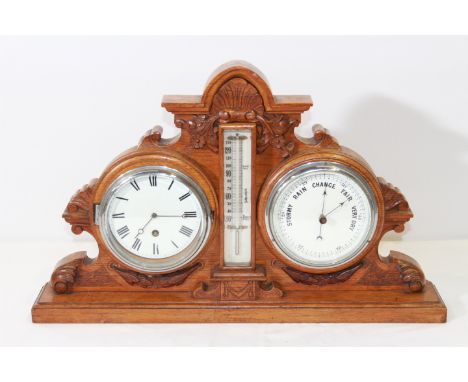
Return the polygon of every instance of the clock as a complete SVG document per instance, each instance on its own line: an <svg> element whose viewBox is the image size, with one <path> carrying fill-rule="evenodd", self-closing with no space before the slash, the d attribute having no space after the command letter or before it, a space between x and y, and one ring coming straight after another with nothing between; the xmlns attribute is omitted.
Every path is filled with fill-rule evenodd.
<svg viewBox="0 0 468 382"><path fill-rule="evenodd" d="M211 223L211 212L207 197L195 181L177 170L161 166L144 166L129 171L120 176L108 189L99 207L98 220L105 243L118 259L136 269L152 272L160 272L175 269L185 264L195 257L206 243Z"/></svg>
<svg viewBox="0 0 468 382"><path fill-rule="evenodd" d="M297 137L294 130L301 122L301 114L313 106L309 96L274 96L261 72L246 62L231 62L216 70L201 96L164 96L162 106L173 115L180 135L169 139L163 138L161 126L148 130L136 145L122 153L86 185L73 195L63 214L73 234L89 234L98 245L99 255L92 259L83 250L69 254L58 263L40 293L32 309L33 322L130 322L134 323L233 322L445 322L447 310L434 285L427 280L419 264L413 258L393 250L386 256L379 254L379 243L388 231L402 232L413 214L401 190L374 173L371 167L359 154L343 146L321 125L313 126L310 139ZM382 141L374 142L391 157L395 152ZM107 144L113 144L114 138L110 131ZM88 157L99 153L85 152Z"/></svg>

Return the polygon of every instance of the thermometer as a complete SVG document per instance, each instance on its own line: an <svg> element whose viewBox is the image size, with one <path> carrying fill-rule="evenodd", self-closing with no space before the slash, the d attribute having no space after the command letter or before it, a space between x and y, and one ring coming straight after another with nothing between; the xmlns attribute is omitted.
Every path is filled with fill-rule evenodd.
<svg viewBox="0 0 468 382"><path fill-rule="evenodd" d="M224 228L224 262L225 266L251 266L251 219L252 203L251 199L252 193L252 133L250 129L228 129L223 129L224 163Z"/></svg>

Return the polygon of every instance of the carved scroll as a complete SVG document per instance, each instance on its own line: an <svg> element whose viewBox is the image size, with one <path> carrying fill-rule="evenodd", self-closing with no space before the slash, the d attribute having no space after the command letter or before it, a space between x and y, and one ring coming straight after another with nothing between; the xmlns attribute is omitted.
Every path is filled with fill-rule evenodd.
<svg viewBox="0 0 468 382"><path fill-rule="evenodd" d="M260 299L261 298L267 299L270 298L275 298L283 297L284 293L280 286L277 282L273 281L265 281L261 282L258 282L257 287L257 293Z"/></svg>
<svg viewBox="0 0 468 382"><path fill-rule="evenodd" d="M351 267L337 272L320 274L316 273L309 273L298 270L288 266L284 264L277 260L273 260L273 265L282 269L289 276L296 282L308 285L316 285L318 286L332 284L336 284L348 280L358 269L362 267L362 263L359 263Z"/></svg>
<svg viewBox="0 0 468 382"><path fill-rule="evenodd" d="M399 271L402 282L407 285L408 291L413 292L419 292L423 290L426 282L424 273L418 263L412 258L402 253L395 251L391 251L389 256L392 262L396 263Z"/></svg>
<svg viewBox="0 0 468 382"><path fill-rule="evenodd" d="M151 148L159 146L162 138L162 129L160 126L156 126L152 129L148 130L140 140L140 141L138 145L139 148Z"/></svg>
<svg viewBox="0 0 468 382"><path fill-rule="evenodd" d="M138 272L118 266L117 264L111 264L110 267L118 273L128 284L145 288L166 288L179 285L185 282L188 276L189 276L198 269L202 267L202 263L199 262L189 267L165 274L147 274Z"/></svg>
<svg viewBox="0 0 468 382"><path fill-rule="evenodd" d="M72 227L70 228L74 234L80 234L84 231L91 232L91 227L93 220L93 207L92 202L94 190L97 180L98 179L92 179L89 184L85 186L73 195L62 216Z"/></svg>
<svg viewBox="0 0 468 382"><path fill-rule="evenodd" d="M86 252L82 251L70 255L62 259L57 265L53 273L52 274L50 282L52 287L57 294L68 294L72 293L74 285L79 275L79 270L81 266L85 263L90 260L86 255Z"/></svg>
<svg viewBox="0 0 468 382"><path fill-rule="evenodd" d="M321 125L317 124L312 127L313 133L313 137L310 143L316 147L325 148L340 148L338 141L330 134L328 130Z"/></svg>

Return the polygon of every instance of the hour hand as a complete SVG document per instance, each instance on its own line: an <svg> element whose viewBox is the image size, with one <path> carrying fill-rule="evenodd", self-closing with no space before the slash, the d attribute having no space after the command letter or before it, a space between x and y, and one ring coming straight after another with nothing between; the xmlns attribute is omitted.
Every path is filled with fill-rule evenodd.
<svg viewBox="0 0 468 382"><path fill-rule="evenodd" d="M150 218L145 224L142 228L139 229L137 235L134 237L136 238L140 235L144 233L144 230L149 223L155 218L158 216L156 213L152 213Z"/></svg>

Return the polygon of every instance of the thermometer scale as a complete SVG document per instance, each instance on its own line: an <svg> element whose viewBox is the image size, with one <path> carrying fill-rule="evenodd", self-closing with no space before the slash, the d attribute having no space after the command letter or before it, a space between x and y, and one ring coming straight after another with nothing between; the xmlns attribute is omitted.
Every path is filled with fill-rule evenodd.
<svg viewBox="0 0 468 382"><path fill-rule="evenodd" d="M252 261L251 239L252 231L252 133L251 128L235 128L226 126L222 129L223 155L223 181L224 215L223 235L224 239L224 265L230 267L243 267L250 266Z"/></svg>

